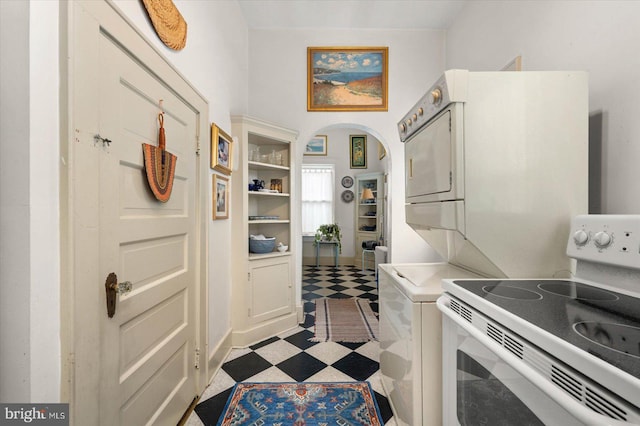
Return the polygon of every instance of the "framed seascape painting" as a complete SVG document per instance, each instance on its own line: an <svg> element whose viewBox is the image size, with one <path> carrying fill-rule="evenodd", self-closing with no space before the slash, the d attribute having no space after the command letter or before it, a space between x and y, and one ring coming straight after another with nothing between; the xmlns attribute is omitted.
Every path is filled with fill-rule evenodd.
<svg viewBox="0 0 640 426"><path fill-rule="evenodd" d="M308 72L307 111L388 111L388 47L308 47Z"/></svg>
<svg viewBox="0 0 640 426"><path fill-rule="evenodd" d="M304 153L305 156L327 156L327 135L317 135L311 139L306 145Z"/></svg>
<svg viewBox="0 0 640 426"><path fill-rule="evenodd" d="M229 215L229 179L214 174L212 183L213 193L213 220L224 219L228 219Z"/></svg>
<svg viewBox="0 0 640 426"><path fill-rule="evenodd" d="M366 135L350 135L350 168L367 168L366 160L367 156L366 150L367 144L367 139Z"/></svg>
<svg viewBox="0 0 640 426"><path fill-rule="evenodd" d="M233 141L231 137L216 125L212 123L211 128L211 154L210 167L226 175L230 175L232 166L232 147Z"/></svg>

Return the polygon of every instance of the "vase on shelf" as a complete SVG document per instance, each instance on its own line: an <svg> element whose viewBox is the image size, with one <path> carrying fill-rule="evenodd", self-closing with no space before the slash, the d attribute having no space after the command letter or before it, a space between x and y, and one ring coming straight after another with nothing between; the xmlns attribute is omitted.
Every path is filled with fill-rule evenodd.
<svg viewBox="0 0 640 426"><path fill-rule="evenodd" d="M259 191L260 189L264 189L265 182L264 181L264 180L255 179L253 180L254 184L254 189L255 191Z"/></svg>

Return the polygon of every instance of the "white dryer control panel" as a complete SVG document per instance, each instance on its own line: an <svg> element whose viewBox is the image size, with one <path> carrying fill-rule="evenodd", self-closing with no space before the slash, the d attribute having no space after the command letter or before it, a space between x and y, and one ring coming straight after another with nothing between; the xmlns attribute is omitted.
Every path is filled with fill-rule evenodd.
<svg viewBox="0 0 640 426"><path fill-rule="evenodd" d="M578 260L583 260L620 266L636 269L640 269L640 215L580 215L573 218L567 249L567 255Z"/></svg>
<svg viewBox="0 0 640 426"><path fill-rule="evenodd" d="M468 70L448 70L431 87L398 123L398 131L402 142L405 142L424 125L428 122L452 102L467 102Z"/></svg>

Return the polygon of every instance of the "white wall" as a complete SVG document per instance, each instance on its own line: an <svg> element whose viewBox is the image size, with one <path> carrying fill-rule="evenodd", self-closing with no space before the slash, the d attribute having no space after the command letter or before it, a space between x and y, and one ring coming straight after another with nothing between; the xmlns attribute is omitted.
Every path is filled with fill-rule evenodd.
<svg viewBox="0 0 640 426"><path fill-rule="evenodd" d="M362 128L379 139L387 149L390 175L389 200L391 208L389 230L391 234L390 248L391 260L395 262L416 262L428 260L438 256L405 224L404 207L404 180L403 147L397 134L396 123L427 89L434 80L440 76L444 67L444 33L439 31L402 30L319 29L297 30L281 30L258 29L249 31L249 106L249 113L300 131L298 142L302 146L313 136L328 126L339 125ZM389 112L306 112L307 68L307 50L308 46L389 46ZM301 156L304 149L297 149Z"/></svg>
<svg viewBox="0 0 640 426"><path fill-rule="evenodd" d="M378 140L375 136L368 134L360 129L354 128L333 127L319 130L318 134L327 135L328 141L327 156L303 156L302 163L307 164L334 164L335 168L335 217L334 221L340 225L342 238L342 257L353 257L355 253L355 211L356 201L348 203L341 200L341 195L345 188L341 185L341 181L344 176L350 176L355 179L357 175L367 173L384 173L386 169L387 157L379 161L378 152ZM350 169L350 135L363 135L367 135L367 169ZM303 248L303 257L314 257L316 252L310 240ZM304 146L307 141L300 140L299 145ZM330 255L327 250L323 255ZM350 190L355 191L353 185Z"/></svg>
<svg viewBox="0 0 640 426"><path fill-rule="evenodd" d="M448 68L463 68L479 71L500 69L517 55L522 55L524 70L584 70L589 72L590 132L590 213L629 214L640 213L640 125L640 80L638 76L640 57L637 53L640 45L640 1L471 1L461 12L447 33L446 63Z"/></svg>
<svg viewBox="0 0 640 426"><path fill-rule="evenodd" d="M0 401L7 402L27 401L30 397L30 317L29 312L31 287L29 277L30 254L29 155L29 77L28 73L29 65L29 2L0 2L0 51L2 55L0 66L0 184L0 382Z"/></svg>
<svg viewBox="0 0 640 426"><path fill-rule="evenodd" d="M61 363L49 354L60 351L60 298L59 281L60 271L59 195L59 148L56 142L60 127L58 105L59 87L51 82L59 81L59 59L57 51L59 30L56 18L58 7L56 2L33 1L30 12L30 65L29 70L30 88L30 190L31 230L30 235L31 257L30 279L31 285L30 310L31 330L30 334L31 344L30 374L32 379L30 401L50 401L49 396L58 393ZM47 48L34 50L34 45Z"/></svg>
<svg viewBox="0 0 640 426"><path fill-rule="evenodd" d="M58 87L54 82L58 81L58 2L26 2L1 2L0 9L2 20L0 33L2 57L2 100L0 110L2 134L1 140L2 176L1 195L0 296L0 401L35 402L57 401L59 397L61 370L60 358L50 355L60 353L60 317L58 163Z"/></svg>

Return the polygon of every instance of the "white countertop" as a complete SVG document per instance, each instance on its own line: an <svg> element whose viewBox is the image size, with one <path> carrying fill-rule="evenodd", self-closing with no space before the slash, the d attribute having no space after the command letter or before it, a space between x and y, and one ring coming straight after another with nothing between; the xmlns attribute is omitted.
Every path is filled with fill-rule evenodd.
<svg viewBox="0 0 640 426"><path fill-rule="evenodd" d="M462 278L483 278L477 275L446 262L444 263L397 264L383 264L378 266L393 278L391 281L395 286L413 302L434 302L443 292L441 284L443 279Z"/></svg>

